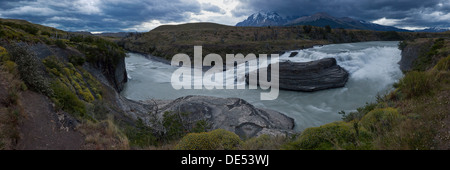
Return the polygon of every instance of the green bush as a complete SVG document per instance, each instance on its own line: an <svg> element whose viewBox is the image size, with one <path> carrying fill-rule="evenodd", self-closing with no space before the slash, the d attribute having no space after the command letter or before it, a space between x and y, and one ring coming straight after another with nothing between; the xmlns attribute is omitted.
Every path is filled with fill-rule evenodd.
<svg viewBox="0 0 450 170"><path fill-rule="evenodd" d="M441 71L445 71L450 70L450 55L446 57L441 59L435 66L434 69Z"/></svg>
<svg viewBox="0 0 450 170"><path fill-rule="evenodd" d="M409 98L413 97L417 97L426 94L430 93L430 91L432 88L432 80L430 75L429 74L431 73L424 72L412 71L410 72L409 72L400 80L398 85L401 92Z"/></svg>
<svg viewBox="0 0 450 170"><path fill-rule="evenodd" d="M237 149L242 142L239 137L239 136L229 131L221 129L217 129L209 132L195 133L190 133L183 137L180 142L176 145L175 149L180 150L232 150Z"/></svg>
<svg viewBox="0 0 450 170"><path fill-rule="evenodd" d="M57 71L61 71L61 70L63 66L63 64L54 56L50 56L46 57L43 61L43 63L47 68L51 69L55 68Z"/></svg>
<svg viewBox="0 0 450 170"><path fill-rule="evenodd" d="M17 64L11 61L4 61L3 64L4 69L8 72L14 74L16 72Z"/></svg>
<svg viewBox="0 0 450 170"><path fill-rule="evenodd" d="M51 37L51 33L47 31L43 31L42 33L41 31L41 35L45 35L49 37Z"/></svg>
<svg viewBox="0 0 450 170"><path fill-rule="evenodd" d="M53 93L48 80L45 76L44 78L43 66L40 60L36 57L34 53L31 53L26 47L12 44L9 49L9 53L11 56L11 60L15 62L17 66L21 79L25 82L27 86L35 90L48 96L51 96Z"/></svg>
<svg viewBox="0 0 450 170"><path fill-rule="evenodd" d="M368 114L364 116L360 123L362 127L363 127L369 131L379 136L384 134L387 132L391 131L393 127L399 123L404 117L405 116L400 115L396 109L394 108L379 108L381 109L376 109L368 113Z"/></svg>
<svg viewBox="0 0 450 170"><path fill-rule="evenodd" d="M126 128L125 133L129 141L131 146L143 147L154 146L158 144L158 140L153 134L153 129L144 124L145 123L141 120L143 119L138 119L135 126L131 128L131 126Z"/></svg>
<svg viewBox="0 0 450 170"><path fill-rule="evenodd" d="M80 66L84 64L85 62L85 58L82 56L74 55L72 55L67 58L69 58L69 62L76 66Z"/></svg>
<svg viewBox="0 0 450 170"><path fill-rule="evenodd" d="M6 49L0 46L0 61L6 61L10 59L8 53Z"/></svg>
<svg viewBox="0 0 450 170"><path fill-rule="evenodd" d="M84 103L65 85L59 81L56 81L52 82L51 87L54 92L54 94L53 98L58 107L70 113L75 116L82 117L86 116L86 107Z"/></svg>
<svg viewBox="0 0 450 170"><path fill-rule="evenodd" d="M304 130L301 134L295 141L283 146L283 149L296 150L319 150L352 149L371 149L371 144L372 136L366 131L362 128L358 127L357 123L352 125L352 123L340 122L334 122L318 127L314 127Z"/></svg>
<svg viewBox="0 0 450 170"><path fill-rule="evenodd" d="M265 134L264 134L257 137L254 137L247 140L241 145L240 149L247 150L278 150L283 145L287 142L287 138L284 136L272 136Z"/></svg>
<svg viewBox="0 0 450 170"><path fill-rule="evenodd" d="M358 121L362 119L361 118L369 112L376 108L377 104L378 103L366 103L365 106L357 108L357 111L355 112L351 112L348 114L347 114L343 111L339 112L339 114L341 114L343 116L342 119L343 120L347 122L350 122L354 120Z"/></svg>
<svg viewBox="0 0 450 170"><path fill-rule="evenodd" d="M206 120L200 120L196 122L190 132L196 133L205 132L212 127L211 126Z"/></svg>
<svg viewBox="0 0 450 170"><path fill-rule="evenodd" d="M167 141L181 138L187 131L187 130L183 125L182 119L181 116L183 116L187 113L179 113L169 112L165 112L163 115L163 119L162 124L166 131L165 134L164 134Z"/></svg>
<svg viewBox="0 0 450 170"><path fill-rule="evenodd" d="M59 39L58 40L57 39L55 43L59 48L66 49L67 47L67 46L63 40Z"/></svg>

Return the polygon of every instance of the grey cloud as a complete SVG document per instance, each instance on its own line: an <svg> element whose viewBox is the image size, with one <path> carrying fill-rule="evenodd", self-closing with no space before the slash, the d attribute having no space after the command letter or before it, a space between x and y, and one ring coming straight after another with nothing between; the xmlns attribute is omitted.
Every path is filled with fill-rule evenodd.
<svg viewBox="0 0 450 170"><path fill-rule="evenodd" d="M208 3L204 3L200 5L202 6L202 10L216 13L225 14L226 12L226 11L219 7L215 5Z"/></svg>
<svg viewBox="0 0 450 170"><path fill-rule="evenodd" d="M266 10L275 11L283 16L299 16L310 15L319 12L325 12L338 17L350 17L363 20L370 21L385 17L391 19L403 19L398 26L423 26L428 27L439 26L450 27L450 21L436 21L436 19L427 19L422 17L437 11L447 14L450 13L450 2L447 0L422 0L418 1L412 0L400 0L396 1L388 0L337 0L333 1L327 0L286 0L282 1L260 0L240 0L241 5L239 5L237 9L233 10L233 16L238 17L243 15L247 15L260 10ZM442 2L442 6L438 5Z"/></svg>
<svg viewBox="0 0 450 170"><path fill-rule="evenodd" d="M2 0L0 3L0 17L9 18L25 19L34 23L59 26L58 28L70 31L77 31L81 30L88 31L121 31L132 26L137 25L150 20L160 20L166 22L180 22L187 21L190 17L189 13L199 14L201 10L201 5L197 1L187 0L173 0L169 1L163 0L131 0L83 1L61 0L28 0L22 1ZM60 19L55 19L56 16Z"/></svg>

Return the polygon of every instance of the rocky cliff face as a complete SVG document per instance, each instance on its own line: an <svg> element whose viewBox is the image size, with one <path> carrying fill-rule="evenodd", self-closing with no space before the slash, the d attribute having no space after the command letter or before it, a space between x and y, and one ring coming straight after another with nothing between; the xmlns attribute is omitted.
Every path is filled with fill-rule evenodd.
<svg viewBox="0 0 450 170"><path fill-rule="evenodd" d="M433 44L433 41L424 39L417 39L417 40L413 42L409 41L405 42L407 43L405 47L403 47L401 54L401 60L397 63L400 65L400 69L403 71L409 71L412 69L414 62L419 56L420 55L426 53L430 49Z"/></svg>
<svg viewBox="0 0 450 170"><path fill-rule="evenodd" d="M114 81L114 85L115 87L119 92L123 90L124 86L128 79L126 70L125 65L125 58L121 59L115 67L114 72L114 77L112 77L113 81Z"/></svg>
<svg viewBox="0 0 450 170"><path fill-rule="evenodd" d="M90 63L86 62L85 65L90 65L94 66L94 69L91 69L91 73L97 71L101 73L105 76L108 81L102 83L107 83L113 87L119 92L122 91L124 86L127 81L127 74L125 66L125 59L121 57L118 61L116 65L112 65L109 63L98 62L94 63ZM41 43L31 44L21 43L19 44L24 45L32 51L39 59L43 59L49 56L57 56L62 58L67 61L70 56L80 56L85 57L85 55L76 49L71 47L64 49L59 48L55 46L51 46Z"/></svg>

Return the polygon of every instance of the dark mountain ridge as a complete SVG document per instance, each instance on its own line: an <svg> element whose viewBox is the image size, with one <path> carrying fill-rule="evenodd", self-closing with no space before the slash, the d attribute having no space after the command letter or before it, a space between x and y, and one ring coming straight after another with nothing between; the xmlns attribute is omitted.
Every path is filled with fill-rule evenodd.
<svg viewBox="0 0 450 170"><path fill-rule="evenodd" d="M364 30L385 31L389 31L410 32L409 30L401 29L394 27L390 26L386 26L373 23L362 20L356 20L349 17L343 17L341 18L335 17L323 12L317 13L309 16L295 17L287 17L287 19L280 16L275 12L265 12L260 11L260 12L253 14L243 21L237 24L236 26L287 26L308 25L322 27L329 26L332 28L355 29Z"/></svg>

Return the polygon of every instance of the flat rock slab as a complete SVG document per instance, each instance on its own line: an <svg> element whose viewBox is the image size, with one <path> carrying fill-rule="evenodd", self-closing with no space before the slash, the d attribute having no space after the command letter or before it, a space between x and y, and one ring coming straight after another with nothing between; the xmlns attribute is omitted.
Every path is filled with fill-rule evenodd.
<svg viewBox="0 0 450 170"><path fill-rule="evenodd" d="M333 88L344 87L349 77L349 73L344 69L337 64L335 58L325 58L319 60L308 62L292 62L288 61L279 63L279 88L284 90L288 90L310 92L328 89ZM268 80L271 80L270 74L271 68L270 64L267 69L268 75L269 75ZM249 74L259 74L255 71ZM246 78L248 84L248 74Z"/></svg>

